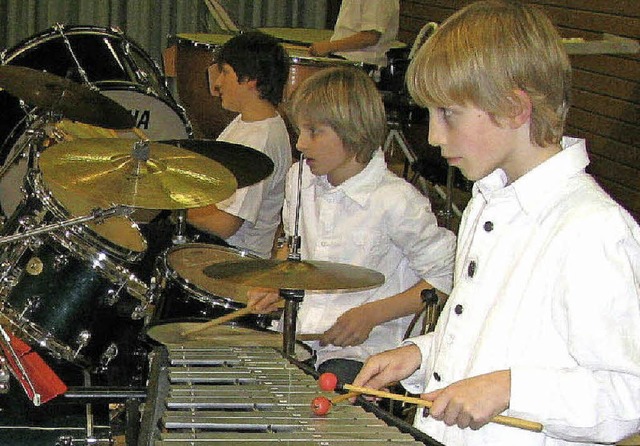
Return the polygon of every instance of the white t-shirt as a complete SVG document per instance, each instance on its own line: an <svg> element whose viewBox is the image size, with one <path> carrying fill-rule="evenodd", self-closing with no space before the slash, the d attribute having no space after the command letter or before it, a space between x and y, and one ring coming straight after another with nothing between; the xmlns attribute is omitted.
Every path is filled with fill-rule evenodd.
<svg viewBox="0 0 640 446"><path fill-rule="evenodd" d="M397 37L399 26L399 0L343 0L331 40L339 40L350 36L362 31L380 31L381 36L377 44L360 50L335 53L349 60L382 66L387 66L386 52L391 48L393 42Z"/></svg>
<svg viewBox="0 0 640 446"><path fill-rule="evenodd" d="M281 220L280 213L284 198L284 184L286 173L292 162L292 156L289 135L284 120L279 116L255 122L245 122L238 115L219 135L218 140L243 145L257 150L269 156L274 164L274 171L269 177L253 185L239 189L229 198L217 204L219 209L245 220L236 233L226 240L230 245L268 259L271 255L275 233Z"/></svg>
<svg viewBox="0 0 640 446"><path fill-rule="evenodd" d="M421 349L423 361L420 370L402 383L412 392L433 391L468 377L505 369L511 369L511 407L503 414L544 424L544 433L537 433L490 423L476 431L447 426L419 412L415 420L416 427L447 446L471 445L568 446L613 442L640 430L640 229L629 214L609 197L584 170L589 163L584 140L564 138L562 151L509 185L503 171L498 170L474 184L473 196L464 213L459 234L453 290L442 313L434 333L413 340Z"/></svg>

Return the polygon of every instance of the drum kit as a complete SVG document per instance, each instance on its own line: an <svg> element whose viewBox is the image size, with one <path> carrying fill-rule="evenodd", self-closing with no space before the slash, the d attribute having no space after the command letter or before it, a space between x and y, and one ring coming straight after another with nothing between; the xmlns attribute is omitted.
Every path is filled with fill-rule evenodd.
<svg viewBox="0 0 640 446"><path fill-rule="evenodd" d="M0 233L0 324L53 361L71 364L94 376L108 371L122 350L127 350L130 336L174 344L177 335L180 342L232 339L218 330L229 330L228 326L184 338L183 325L168 326L159 336L145 334L154 326L213 318L246 307L246 291L254 286L278 288L285 302L283 335L254 330L242 333L243 342L257 343L262 336L272 343L275 335L285 354L294 354L296 310L306 290L359 290L378 286L385 281L381 274L364 268L328 262L302 261L294 248L287 261L259 259L231 248L200 243L186 243L178 224L173 245L165 246L161 253L151 253L132 215L137 209L180 212L218 202L232 195L237 188L251 185L267 177L274 167L269 157L247 147L214 141L172 137L149 142L134 113L87 82L81 84L54 74L29 67L6 64L0 66L0 90L19 99L26 123L4 143L11 146L0 171L0 189L20 189L15 203L8 207L1 201L6 219ZM140 268L141 258L153 255L156 269L147 282ZM116 131L129 131L135 138L120 138Z"/></svg>

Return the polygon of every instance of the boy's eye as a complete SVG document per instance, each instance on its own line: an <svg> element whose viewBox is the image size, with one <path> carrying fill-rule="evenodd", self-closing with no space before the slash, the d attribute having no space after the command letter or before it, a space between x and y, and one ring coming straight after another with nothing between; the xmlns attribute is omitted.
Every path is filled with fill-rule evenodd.
<svg viewBox="0 0 640 446"><path fill-rule="evenodd" d="M453 115L453 111L449 108L439 108L440 112L444 118L449 118Z"/></svg>

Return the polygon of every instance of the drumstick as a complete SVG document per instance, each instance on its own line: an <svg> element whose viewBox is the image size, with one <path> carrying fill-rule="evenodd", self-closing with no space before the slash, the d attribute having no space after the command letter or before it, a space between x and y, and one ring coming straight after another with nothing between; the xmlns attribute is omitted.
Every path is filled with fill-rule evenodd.
<svg viewBox="0 0 640 446"><path fill-rule="evenodd" d="M430 408L433 403L429 401L420 398L410 397L389 392L366 387L354 386L350 384L342 384L342 388L356 393L376 396L409 403L424 407ZM506 416L498 415L489 420L491 422L508 426L536 432L541 432L543 429L543 425L537 422ZM323 390L333 390L327 388L325 384L329 381L334 381L327 379L322 379L324 374L320 376L320 381ZM337 384L337 379L334 380Z"/></svg>
<svg viewBox="0 0 640 446"><path fill-rule="evenodd" d="M189 329L182 332L182 336L186 336L203 331L207 329L227 322L251 313L250 307L245 307L230 313L211 320Z"/></svg>
<svg viewBox="0 0 640 446"><path fill-rule="evenodd" d="M235 319L246 315L251 313L251 307L245 307L230 313L201 324L195 327L189 329L182 332L182 336L187 336L207 329L230 321ZM276 304L280 307L283 301L279 300ZM316 340L314 339L307 339L310 340Z"/></svg>

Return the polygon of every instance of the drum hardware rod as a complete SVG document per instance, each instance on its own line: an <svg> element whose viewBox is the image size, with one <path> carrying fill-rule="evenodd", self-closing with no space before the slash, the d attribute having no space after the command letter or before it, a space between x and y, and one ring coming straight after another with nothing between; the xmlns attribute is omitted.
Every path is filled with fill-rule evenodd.
<svg viewBox="0 0 640 446"><path fill-rule="evenodd" d="M63 394L66 399L76 400L99 401L112 402L120 402L132 399L145 399L147 396L146 388L110 387L85 386L87 387L69 387L67 391Z"/></svg>
<svg viewBox="0 0 640 446"><path fill-rule="evenodd" d="M297 316L299 305L303 300L304 296L304 290L279 289L279 296L285 301L283 316L283 355L286 357L293 357L295 352L295 343ZM301 206L302 177L305 157L302 152L299 159L297 189L297 198L294 229L294 233L289 240L289 252L287 260L300 262L301 256L299 251L301 246L301 239L299 235L299 226Z"/></svg>
<svg viewBox="0 0 640 446"><path fill-rule="evenodd" d="M33 395L32 401L35 406L40 406L41 402L41 395L37 392L33 383L29 377L19 357L11 344L10 338L2 325L0 325L0 342L6 347L5 351L8 351L13 358L22 376L29 387Z"/></svg>
<svg viewBox="0 0 640 446"><path fill-rule="evenodd" d="M84 69L80 63L76 55L68 38L64 32L64 25L57 23L53 28L60 33L65 45L66 46L78 72L84 84L85 84L92 90L96 91L98 90L93 83L91 83ZM71 73L67 73L66 77L67 79Z"/></svg>
<svg viewBox="0 0 640 446"><path fill-rule="evenodd" d="M95 221L99 222L105 219L115 216L130 216L134 209L127 206L118 205L104 210L96 209L90 214L83 216L77 217L57 223L46 225L42 227L11 235L0 237L0 245L27 238L32 236L51 232L62 228L76 225L91 221Z"/></svg>
<svg viewBox="0 0 640 446"><path fill-rule="evenodd" d="M174 215L176 220L175 232L172 238L172 242L174 245L185 244L187 241L186 234L186 221L187 213L186 209L181 209L176 211Z"/></svg>
<svg viewBox="0 0 640 446"><path fill-rule="evenodd" d="M40 144L35 144L31 137L29 144L23 145L11 157L5 161L4 165L0 167L0 178L2 178L18 159L24 157L28 157L28 165L33 168L35 158L35 153L37 153L37 147L40 147ZM43 140L45 135L41 130L34 130L30 129L25 131L25 134L30 135L35 135L39 141ZM33 117L28 119L28 126L30 126L35 120ZM29 148L29 152L25 153L25 148ZM26 117L32 116L29 112Z"/></svg>
<svg viewBox="0 0 640 446"><path fill-rule="evenodd" d="M400 123L396 122L389 122L390 129L383 147L384 152L390 151L394 141L399 146L406 158L409 164L413 164L417 158L403 132ZM449 230L450 216L453 213L460 217L462 213L459 209L451 200L452 180L450 189L449 184L449 172L453 169L449 167L447 179L447 191L443 190L438 184L433 184L434 189L441 199L446 200L446 205L447 209L441 214L445 216L446 226ZM424 194L428 195L427 182L425 178L419 175L418 181L419 183L419 188Z"/></svg>

